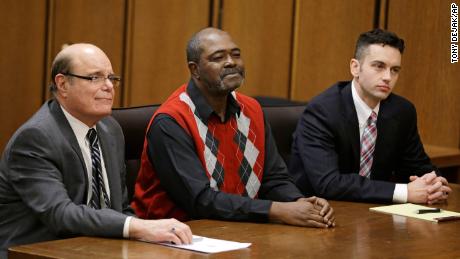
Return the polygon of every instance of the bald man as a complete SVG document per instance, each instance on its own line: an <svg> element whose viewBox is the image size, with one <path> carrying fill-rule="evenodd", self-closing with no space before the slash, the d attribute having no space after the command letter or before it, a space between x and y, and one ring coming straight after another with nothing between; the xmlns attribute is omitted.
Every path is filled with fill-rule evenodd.
<svg viewBox="0 0 460 259"><path fill-rule="evenodd" d="M143 218L174 217L183 220L193 218L212 218L228 220L255 221L274 221L294 225L310 227L333 227L335 219L333 211L325 199L313 197L305 198L290 179L284 162L278 153L273 137L259 105L256 100L235 91L242 84L244 77L244 66L240 50L228 33L214 28L206 28L195 34L187 45L187 59L191 80L176 90L153 116L146 137L146 144L142 156L142 164L136 184L134 200L132 204L138 215Z"/></svg>
<svg viewBox="0 0 460 259"><path fill-rule="evenodd" d="M132 211L128 204L125 182L124 141L122 130L115 120L110 117L114 94L114 88L120 83L120 77L114 75L110 61L102 50L91 44L74 44L62 50L56 57L53 63L50 90L55 97L48 101L23 125L17 130L7 145L0 163L0 253L0 257L4 257L9 246L80 235L130 238L151 241L172 241L179 244L191 242L191 232L188 226L174 219L160 220L142 220L132 217Z"/></svg>

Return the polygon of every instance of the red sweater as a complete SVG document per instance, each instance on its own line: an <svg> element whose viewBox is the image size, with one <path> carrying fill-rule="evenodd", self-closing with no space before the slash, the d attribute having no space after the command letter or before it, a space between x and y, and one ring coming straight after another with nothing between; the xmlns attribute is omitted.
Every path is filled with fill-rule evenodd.
<svg viewBox="0 0 460 259"><path fill-rule="evenodd" d="M185 84L175 91L151 118L148 129L158 114L166 114L174 118L177 122L194 141L197 153L209 179L211 188L228 193L237 194L256 198L261 182L264 165L265 139L264 122L262 110L258 102L251 98L237 93L233 93L236 100L241 108L239 116L235 115L222 124L217 117L210 117L206 126L195 113L195 106L187 93ZM132 205L139 217L144 218L175 218L183 221L189 219L185 211L178 207L170 198L162 186L148 157L147 147L148 143L146 137L141 159L141 166L136 183L134 199ZM243 168L247 169L246 174L241 174Z"/></svg>

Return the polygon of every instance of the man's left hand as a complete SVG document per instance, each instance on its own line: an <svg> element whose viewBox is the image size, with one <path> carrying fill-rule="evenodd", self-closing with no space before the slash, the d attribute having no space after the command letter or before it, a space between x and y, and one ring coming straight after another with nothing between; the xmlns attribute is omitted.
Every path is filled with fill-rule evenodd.
<svg viewBox="0 0 460 259"><path fill-rule="evenodd" d="M320 216L324 217L324 223L331 227L335 227L335 217L333 208L330 205L325 199L314 196L310 196L312 197L304 198L300 198L296 201L303 201L312 203L319 211Z"/></svg>

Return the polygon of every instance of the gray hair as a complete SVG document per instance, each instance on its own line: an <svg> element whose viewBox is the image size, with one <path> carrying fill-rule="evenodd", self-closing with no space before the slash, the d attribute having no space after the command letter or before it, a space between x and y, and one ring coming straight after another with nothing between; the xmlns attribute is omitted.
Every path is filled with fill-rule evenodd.
<svg viewBox="0 0 460 259"><path fill-rule="evenodd" d="M56 75L60 73L63 74L69 73L71 69L71 63L72 59L71 59L70 55L64 54L58 54L53 62L51 70L51 81L49 87L49 91L54 94L57 90L57 88L55 80Z"/></svg>

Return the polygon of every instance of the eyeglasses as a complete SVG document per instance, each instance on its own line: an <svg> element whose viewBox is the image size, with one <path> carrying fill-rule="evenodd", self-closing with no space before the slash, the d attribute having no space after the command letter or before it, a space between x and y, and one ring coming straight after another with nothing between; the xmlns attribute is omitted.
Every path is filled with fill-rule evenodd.
<svg viewBox="0 0 460 259"><path fill-rule="evenodd" d="M94 84L102 84L106 80L108 79L112 84L115 87L119 86L121 79L121 77L114 75L108 75L107 77L95 75L91 76L86 76L78 75L71 73L63 73L63 75L68 76L70 76L82 79L87 80Z"/></svg>

